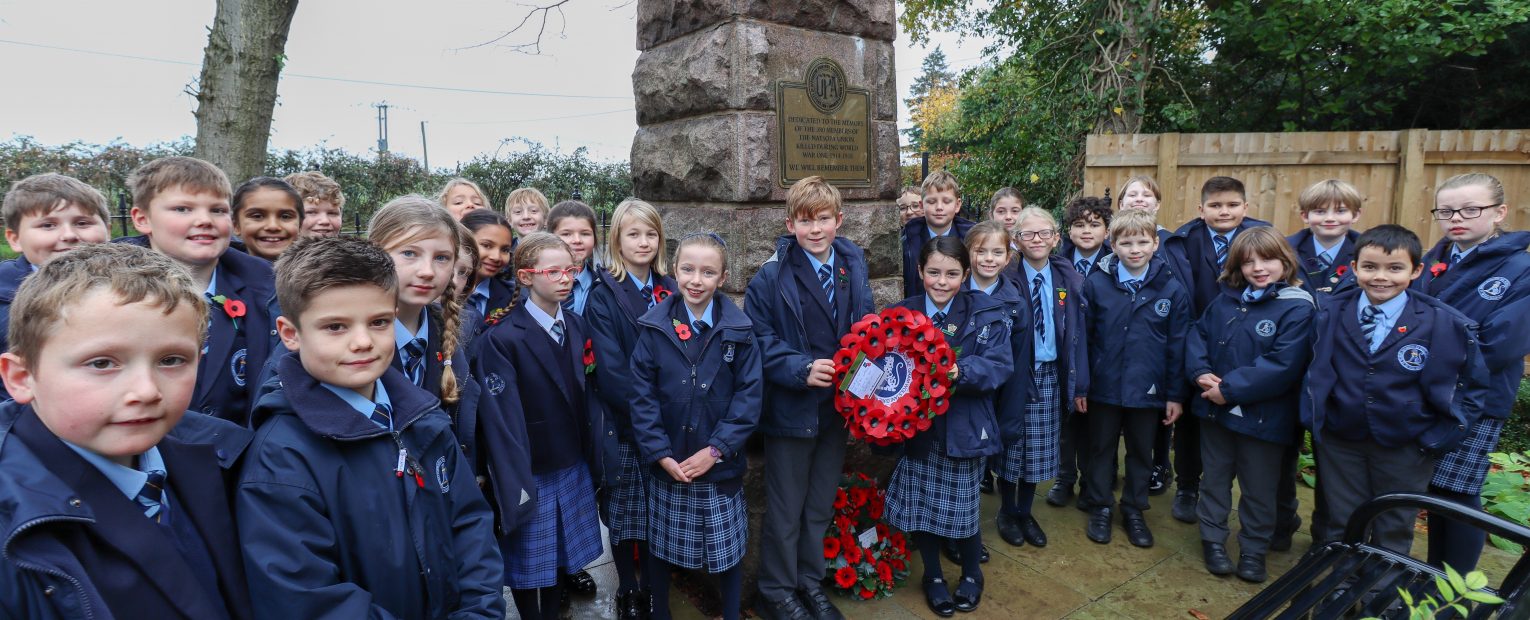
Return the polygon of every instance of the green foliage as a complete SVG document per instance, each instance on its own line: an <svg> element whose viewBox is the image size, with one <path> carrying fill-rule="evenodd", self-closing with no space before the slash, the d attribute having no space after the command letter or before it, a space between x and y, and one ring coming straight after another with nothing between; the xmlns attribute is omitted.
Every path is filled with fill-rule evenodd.
<svg viewBox="0 0 1530 620"><path fill-rule="evenodd" d="M1519 452L1513 453L1490 453L1489 458L1495 467L1488 473L1481 492L1484 511L1522 525L1530 526L1530 477L1530 453ZM1524 551L1520 545L1491 534L1488 539L1496 547L1518 554Z"/></svg>
<svg viewBox="0 0 1530 620"><path fill-rule="evenodd" d="M932 92L953 87L956 83L956 75L950 70L945 53L938 45L922 62L921 73L910 85L909 96L905 101L915 119L924 116L924 103ZM902 131L907 135L914 150L922 150L924 129L917 120Z"/></svg>
<svg viewBox="0 0 1530 620"><path fill-rule="evenodd" d="M551 150L536 142L523 141L524 151L509 154L479 155L456 171L425 171L417 160L386 154L376 158L322 146L304 150L273 151L267 155L266 174L278 177L305 170L317 170L338 181L346 195L346 228L365 224L372 212L390 199L412 192L434 197L447 180L460 175L481 184L495 207L503 209L503 199L515 188L529 186L538 188L553 202L578 196L599 211L609 211L632 192L628 163L592 161L582 148L567 153ZM157 157L192 154L189 139L140 147L117 142L101 145L77 142L59 146L45 146L26 136L0 143L0 181L6 186L27 176L49 171L77 177L104 192L115 209L119 195L131 204L125 185L127 176L138 166Z"/></svg>
<svg viewBox="0 0 1530 620"><path fill-rule="evenodd" d="M1398 588L1400 597L1409 610L1409 620L1424 620L1437 617L1443 614L1447 617L1451 616L1447 609L1463 618L1469 614L1468 602L1486 605L1501 605L1504 600L1487 591L1487 578L1481 571L1472 571L1463 577L1453 567L1445 566L1446 577L1435 577L1435 587L1440 598L1436 599L1434 594L1426 594L1418 600L1404 588Z"/></svg>
<svg viewBox="0 0 1530 620"><path fill-rule="evenodd" d="M1504 427L1499 440L1498 449L1505 452L1523 452L1530 451L1530 382L1522 381L1518 387L1517 393L1510 417Z"/></svg>

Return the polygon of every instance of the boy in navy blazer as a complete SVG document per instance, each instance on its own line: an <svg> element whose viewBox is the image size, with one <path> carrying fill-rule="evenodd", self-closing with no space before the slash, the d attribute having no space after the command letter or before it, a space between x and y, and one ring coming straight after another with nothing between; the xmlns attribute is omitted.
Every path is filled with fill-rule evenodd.
<svg viewBox="0 0 1530 620"><path fill-rule="evenodd" d="M190 409L248 426L256 379L276 345L274 277L270 262L230 248L232 220L229 202L232 192L229 181L222 171L206 161L187 157L165 157L142 165L132 173L127 182L133 194L132 221L141 236L122 238L117 241L146 246L165 254L187 268L212 310L208 335L198 368L197 390Z"/></svg>
<svg viewBox="0 0 1530 620"><path fill-rule="evenodd" d="M104 197L97 190L74 178L54 173L46 173L25 178L13 184L0 206L0 221L4 221L6 241L18 257L0 264L0 353L7 349L6 332L9 322L9 310L21 282L49 259L83 244L105 242L109 235L107 223L110 219ZM1 387L0 401L9 396Z"/></svg>
<svg viewBox="0 0 1530 620"><path fill-rule="evenodd" d="M903 261L903 284L905 297L911 297L922 292L923 288L917 269L918 257L927 240L940 236L953 235L960 241L975 223L958 216L962 205L960 188L954 175L944 170L939 170L927 176L921 185L923 216L914 218L905 224L901 233Z"/></svg>
<svg viewBox="0 0 1530 620"><path fill-rule="evenodd" d="M1426 493L1438 457L1455 449L1480 413L1485 374L1475 323L1429 295L1406 289L1422 273L1420 240L1413 233L1397 225L1381 225L1360 236L1354 270L1359 287L1338 292L1315 316L1313 359L1307 371L1301 407L1301 420L1312 432L1328 519L1315 546L1338 540L1355 508L1369 499L1391 492ZM1413 513L1395 510L1377 517L1372 526L1372 539L1379 545L1406 555L1411 547Z"/></svg>
<svg viewBox="0 0 1530 620"><path fill-rule="evenodd" d="M0 404L0 494L6 505L0 516L0 618L144 617L248 618L251 604L232 520L223 470L237 460L250 432L231 423L185 410L192 397L208 309L186 271L164 256L133 246L103 244L72 250L45 264L23 284L16 298L10 350L0 357L0 372L15 400ZM142 338L144 324L155 326L154 338Z"/></svg>
<svg viewBox="0 0 1530 620"><path fill-rule="evenodd" d="M745 305L761 353L765 383L765 405L757 428L765 435L766 515L762 532L759 585L763 602L756 608L769 618L796 618L811 610L815 617L837 617L838 612L820 586L825 571L821 542L833 512L832 503L839 484L848 435L844 421L833 408L832 359L841 338L855 321L875 310L863 251L848 239L835 234L844 220L839 191L816 175L799 181L787 192L787 234L778 239L776 252L764 263L746 288Z"/></svg>
<svg viewBox="0 0 1530 620"><path fill-rule="evenodd" d="M1243 183L1235 178L1219 176L1207 180L1202 187L1199 208L1200 217L1187 223L1164 241L1162 254L1172 270L1191 294L1191 320L1199 319L1207 306L1222 292L1218 280L1232 242L1237 234L1249 228L1271 224L1247 216L1249 208ZM1171 509L1173 518L1185 523L1196 523L1196 511L1202 467L1199 444L1199 417L1183 415L1175 426L1174 434L1176 493Z"/></svg>
<svg viewBox="0 0 1530 620"><path fill-rule="evenodd" d="M389 254L368 241L347 237L304 237L288 248L277 262L277 289L284 312L277 325L284 345L292 352L279 359L276 378L256 404L259 426L241 469L234 503L255 618L281 619L323 617L504 618L503 566L494 537L492 515L440 401L391 366L398 280Z"/></svg>

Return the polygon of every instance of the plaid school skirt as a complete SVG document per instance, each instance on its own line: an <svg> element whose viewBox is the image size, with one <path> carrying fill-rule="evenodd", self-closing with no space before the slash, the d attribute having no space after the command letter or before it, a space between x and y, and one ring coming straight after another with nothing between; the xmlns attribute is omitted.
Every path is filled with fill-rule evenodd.
<svg viewBox="0 0 1530 620"><path fill-rule="evenodd" d="M906 532L926 532L949 538L965 538L977 533L979 524L979 484L985 468L986 457L952 458L945 455L943 444L937 441L925 458L916 458L905 456L898 461L886 490L886 518L888 523Z"/></svg>
<svg viewBox="0 0 1530 620"><path fill-rule="evenodd" d="M1487 455L1494 450L1506 420L1485 417L1479 419L1469 430L1461 446L1438 460L1430 485L1441 489L1469 495L1479 495L1491 463Z"/></svg>
<svg viewBox="0 0 1530 620"><path fill-rule="evenodd" d="M604 507L604 517L612 544L624 541L646 541L648 536L647 482L648 469L641 464L636 446L630 442L622 441L618 443L619 479L611 488Z"/></svg>
<svg viewBox="0 0 1530 620"><path fill-rule="evenodd" d="M1059 475L1059 438L1061 430L1061 410L1057 364L1053 362L1043 362L1035 366L1033 378L1039 396L1038 401L1026 404L1022 427L1023 434L1018 441L1005 447L998 470L999 475L1008 482L1038 483L1055 478Z"/></svg>
<svg viewBox="0 0 1530 620"><path fill-rule="evenodd" d="M649 527L648 532L649 552L655 557L671 564L691 570L702 569L709 573L720 573L740 564L747 546L748 520L746 503L741 490L730 495L720 491L717 484L706 482L678 483L660 479L656 476L649 476L648 489Z"/></svg>
<svg viewBox="0 0 1530 620"><path fill-rule="evenodd" d="M501 544L505 565L505 584L514 589L529 589L555 586L559 570L566 574L573 574L600 557L604 551L597 508L594 501L593 484L586 466L582 463L559 471L534 476L538 493L536 510L529 521L510 534Z"/></svg>

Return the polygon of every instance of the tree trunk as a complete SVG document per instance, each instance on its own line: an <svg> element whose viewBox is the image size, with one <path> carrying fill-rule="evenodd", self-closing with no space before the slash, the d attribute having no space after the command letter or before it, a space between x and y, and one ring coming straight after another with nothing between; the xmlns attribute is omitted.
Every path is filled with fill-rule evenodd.
<svg viewBox="0 0 1530 620"><path fill-rule="evenodd" d="M1102 134L1133 134L1141 129L1145 91L1154 63L1154 58L1149 32L1156 24L1161 10L1161 0L1107 0L1102 21L1119 29L1119 38L1103 40L1094 48L1097 55L1091 70L1091 81L1095 95L1110 103L1097 117L1093 133Z"/></svg>
<svg viewBox="0 0 1530 620"><path fill-rule="evenodd" d="M235 183L263 174L280 73L284 62L284 48L299 0L218 0L196 93L198 102L195 155L221 167Z"/></svg>

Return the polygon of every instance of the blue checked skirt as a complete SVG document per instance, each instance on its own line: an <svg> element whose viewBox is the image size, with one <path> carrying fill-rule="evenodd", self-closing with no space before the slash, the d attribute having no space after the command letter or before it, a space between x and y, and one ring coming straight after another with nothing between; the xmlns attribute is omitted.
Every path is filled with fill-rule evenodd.
<svg viewBox="0 0 1530 620"><path fill-rule="evenodd" d="M747 546L748 520L746 503L741 490L729 495L720 491L715 483L704 482L678 483L660 479L656 475L649 476L648 495L649 521L648 530L649 552L655 557L671 564L690 570L703 569L709 573L720 573L740 564Z"/></svg>
<svg viewBox="0 0 1530 620"><path fill-rule="evenodd" d="M630 442L622 441L618 443L619 479L611 488L604 509L604 517L612 544L622 541L646 541L648 536L647 480L649 470L641 464L636 446Z"/></svg>
<svg viewBox="0 0 1530 620"><path fill-rule="evenodd" d="M904 532L926 532L949 538L965 538L977 533L979 524L979 486L987 458L952 458L945 455L944 447L938 440L925 458L902 457L897 463L886 490L886 521Z"/></svg>
<svg viewBox="0 0 1530 620"><path fill-rule="evenodd" d="M1043 362L1035 366L1033 378L1039 397L1036 402L1027 403L1022 424L1023 436L1013 444L1006 446L998 472L1003 479L1009 482L1037 483L1056 478L1059 473L1059 438L1061 430L1061 409L1057 366L1055 362Z"/></svg>
<svg viewBox="0 0 1530 620"><path fill-rule="evenodd" d="M593 484L586 466L582 463L559 471L534 476L538 493L536 511L529 520L500 543L505 565L505 584L515 589L551 587L557 583L558 573L573 574L600 557L604 551L597 508L594 501Z"/></svg>
<svg viewBox="0 0 1530 620"><path fill-rule="evenodd" d="M1491 463L1487 455L1494 450L1506 420L1482 417L1472 426L1460 447L1440 459L1437 464L1430 485L1441 489L1469 495L1479 495Z"/></svg>

